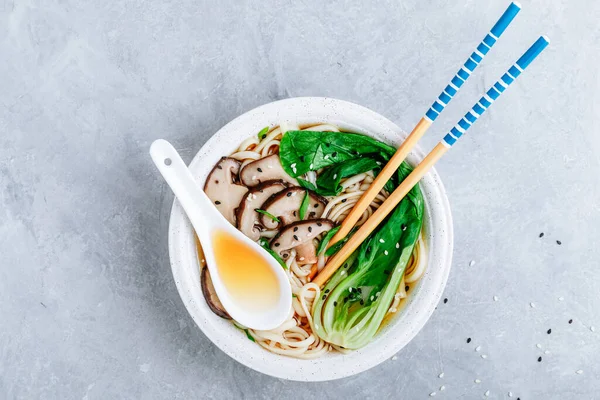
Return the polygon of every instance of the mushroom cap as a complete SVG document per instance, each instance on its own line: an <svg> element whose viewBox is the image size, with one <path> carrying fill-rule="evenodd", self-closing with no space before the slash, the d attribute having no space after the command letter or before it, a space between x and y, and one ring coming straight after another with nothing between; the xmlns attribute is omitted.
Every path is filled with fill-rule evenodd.
<svg viewBox="0 0 600 400"><path fill-rule="evenodd" d="M254 241L260 239L260 233L263 227L260 223L260 215L265 216L255 211L257 209L261 209L264 202L273 195L286 188L286 183L282 180L270 180L250 189L243 197L236 212L236 218L237 228Z"/></svg>
<svg viewBox="0 0 600 400"><path fill-rule="evenodd" d="M270 241L270 248L280 255L285 251L303 246L303 254L308 254L309 250L308 247L304 247L304 245L310 244L314 247L313 239L322 233L331 230L335 225L333 221L321 218L321 219L306 220L294 222L286 226Z"/></svg>
<svg viewBox="0 0 600 400"><path fill-rule="evenodd" d="M213 286L209 271L206 266L202 268L201 275L201 287L203 295L206 301L209 308L217 315L222 318L227 319L232 319L223 306L219 299Z"/></svg>
<svg viewBox="0 0 600 400"><path fill-rule="evenodd" d="M307 219L313 219L320 218L325 210L328 201L323 197L310 190L297 186L288 188L273 195L263 203L263 209L267 212L279 218L284 226L293 222L300 220L299 211L302 202L306 192L310 195L309 203L305 217ZM261 223L268 229L275 229L281 224L261 214Z"/></svg>
<svg viewBox="0 0 600 400"><path fill-rule="evenodd" d="M243 184L249 187L255 186L263 182L270 180L283 180L294 185L298 185L297 181L286 173L283 168L278 154L273 154L271 155L254 161L244 166L240 172L240 179Z"/></svg>
<svg viewBox="0 0 600 400"><path fill-rule="evenodd" d="M244 186L237 184L237 179L241 164L238 160L227 157L222 157L209 174L204 185L204 191L216 207L219 212L231 223L235 226L235 210L238 207L243 196L247 193L248 189Z"/></svg>

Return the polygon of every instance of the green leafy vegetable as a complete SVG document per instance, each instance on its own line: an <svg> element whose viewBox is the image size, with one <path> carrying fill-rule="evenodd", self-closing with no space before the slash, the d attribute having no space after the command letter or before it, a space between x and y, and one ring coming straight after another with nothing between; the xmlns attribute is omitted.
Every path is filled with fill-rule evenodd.
<svg viewBox="0 0 600 400"><path fill-rule="evenodd" d="M297 298L297 295L293 293L292 294L292 298Z"/></svg>
<svg viewBox="0 0 600 400"><path fill-rule="evenodd" d="M300 206L299 211L299 216L300 220L304 220L305 215L309 205L309 198L310 200L309 192L305 190L305 194Z"/></svg>
<svg viewBox="0 0 600 400"><path fill-rule="evenodd" d="M269 254L275 258L284 269L288 269L288 267L284 260L274 251L270 248L268 240L264 238L260 238L259 241L260 246L264 248Z"/></svg>
<svg viewBox="0 0 600 400"><path fill-rule="evenodd" d="M337 132L321 132L289 131L283 136L280 146L280 159L285 172L297 178L301 186L311 190L322 196L333 196L342 191L340 180L361 173L374 170L376 174L395 152L394 148L375 139L360 134ZM315 170L325 168L320 175L315 185L297 177L311 170ZM385 184L385 189L390 192L397 186L397 179L394 177Z"/></svg>
<svg viewBox="0 0 600 400"><path fill-rule="evenodd" d="M280 157L284 170L290 175L294 177L300 176L311 170L315 170L367 155L378 156L387 160L395 153L394 148L377 140L361 134L333 132L322 132L288 131L283 137L280 144Z"/></svg>
<svg viewBox="0 0 600 400"><path fill-rule="evenodd" d="M327 341L348 349L357 349L367 344L376 333L392 302L416 243L423 223L424 200L417 184L398 205L394 210L346 261L327 283L321 296L313 304L313 316L317 334ZM341 191L340 180L371 170L378 174L381 167L394 153L395 149L375 139L357 134L338 132L317 132L289 131L283 136L280 146L280 158L285 171L296 178L311 170L325 169L320 175L315 185L299 178L300 185L323 195L335 195ZM392 178L386 183L385 187L390 193L411 171L411 167L403 162ZM325 236L319 245L318 254L333 254L343 245L343 241L327 248L328 243L338 230L332 229Z"/></svg>
<svg viewBox="0 0 600 400"><path fill-rule="evenodd" d="M338 226L328 231L319 244L317 250L317 254L320 255L326 249L328 244L333 237L339 230L342 226Z"/></svg>
<svg viewBox="0 0 600 400"><path fill-rule="evenodd" d="M300 178L296 178L300 185L301 186L305 188L316 192L317 191L317 187L313 184L310 182Z"/></svg>
<svg viewBox="0 0 600 400"><path fill-rule="evenodd" d="M326 169L317 179L318 194L325 196L337 196L343 189L340 183L341 179L349 177L373 170L379 169L381 163L372 158L360 158L358 159L351 159L334 165Z"/></svg>
<svg viewBox="0 0 600 400"><path fill-rule="evenodd" d="M269 130L269 126L265 126L261 131L259 131L257 135L259 140L261 140L265 138Z"/></svg>
<svg viewBox="0 0 600 400"><path fill-rule="evenodd" d="M280 222L281 222L279 218L275 216L264 210L256 208L255 211L268 217L274 221L279 223Z"/></svg>

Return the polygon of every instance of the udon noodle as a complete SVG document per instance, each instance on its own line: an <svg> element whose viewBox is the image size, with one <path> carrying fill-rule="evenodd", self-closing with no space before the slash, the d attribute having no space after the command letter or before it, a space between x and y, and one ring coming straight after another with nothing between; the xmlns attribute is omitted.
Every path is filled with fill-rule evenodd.
<svg viewBox="0 0 600 400"><path fill-rule="evenodd" d="M262 347L273 353L304 359L310 359L319 357L330 351L347 351L326 342L315 333L311 309L314 300L320 296L320 287L310 281L325 265L325 255L318 255L318 263L299 265L296 260L294 249L286 261L288 267L287 272L293 292L293 307L286 322L275 329L266 331L254 330L247 330L248 334ZM341 180L343 190L338 196L327 197L328 202L322 217L339 224L345 218L364 192L368 189L375 177L373 170ZM278 153L282 132L282 127L276 127L260 138L255 135L241 143L239 149L229 156L242 162L242 167L253 161ZM419 280L425 271L426 261L425 243L421 232L397 292L384 320L384 323L400 309L402 302L407 296L407 289ZM356 225L361 226L389 195L383 189L365 211ZM301 129L307 131L339 131L337 127L327 124L321 124ZM311 171L306 174L306 180L314 184L320 171ZM278 232L265 230L261 233L261 237L272 238ZM284 126L283 132L290 130L302 130L297 126Z"/></svg>

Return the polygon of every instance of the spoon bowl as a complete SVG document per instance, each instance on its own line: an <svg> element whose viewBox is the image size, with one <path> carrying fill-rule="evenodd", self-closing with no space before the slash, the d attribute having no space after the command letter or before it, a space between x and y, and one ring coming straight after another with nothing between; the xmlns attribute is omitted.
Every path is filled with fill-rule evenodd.
<svg viewBox="0 0 600 400"><path fill-rule="evenodd" d="M280 264L265 250L229 223L218 211L207 196L198 186L189 170L173 146L167 141L161 139L153 142L150 148L150 154L155 164L181 204L195 230L203 249L205 258L215 290L224 308L234 320L246 327L258 330L268 330L278 327L288 318L291 312L292 294L288 276ZM257 287L261 282L254 273L267 277L266 281L271 282L272 287Z"/></svg>

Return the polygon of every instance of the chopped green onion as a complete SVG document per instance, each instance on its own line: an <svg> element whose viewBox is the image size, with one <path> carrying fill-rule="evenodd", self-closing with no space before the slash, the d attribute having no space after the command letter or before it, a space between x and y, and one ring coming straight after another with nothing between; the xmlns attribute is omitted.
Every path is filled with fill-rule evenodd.
<svg viewBox="0 0 600 400"><path fill-rule="evenodd" d="M259 140L261 140L265 138L269 130L269 126L265 126L261 131L259 131L257 135Z"/></svg>
<svg viewBox="0 0 600 400"><path fill-rule="evenodd" d="M328 231L327 233L318 245L317 254L321 254L327 247L327 246L331 239L339 230L341 226L338 226Z"/></svg>
<svg viewBox="0 0 600 400"><path fill-rule="evenodd" d="M280 222L281 222L279 218L275 216L264 210L256 208L257 209L253 210L268 217L272 220L279 223Z"/></svg>
<svg viewBox="0 0 600 400"><path fill-rule="evenodd" d="M284 269L288 269L288 267L284 260L281 258L279 254L278 254L270 248L268 240L264 238L260 238L259 241L260 246L264 248L273 258L275 258Z"/></svg>
<svg viewBox="0 0 600 400"><path fill-rule="evenodd" d="M308 191L305 191L305 194L303 199L299 210L299 214L300 220L304 220L305 215L309 205L309 201L310 197Z"/></svg>
<svg viewBox="0 0 600 400"><path fill-rule="evenodd" d="M244 329L244 331L246 334L247 338L253 342L255 342L255 340L250 334L248 330L249 329Z"/></svg>

